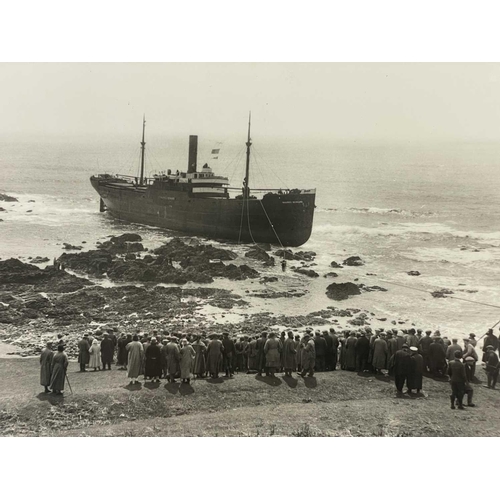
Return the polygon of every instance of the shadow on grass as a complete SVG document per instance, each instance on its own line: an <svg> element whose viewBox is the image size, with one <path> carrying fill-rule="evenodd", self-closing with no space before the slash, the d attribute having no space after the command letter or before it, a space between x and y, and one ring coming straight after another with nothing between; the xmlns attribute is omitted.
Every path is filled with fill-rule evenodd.
<svg viewBox="0 0 500 500"><path fill-rule="evenodd" d="M378 380L382 382L389 383L393 381L389 376L382 374L377 374L373 377L377 380Z"/></svg>
<svg viewBox="0 0 500 500"><path fill-rule="evenodd" d="M127 390L132 392L134 391L138 391L142 389L142 385L140 382L135 384L130 383L124 387Z"/></svg>
<svg viewBox="0 0 500 500"><path fill-rule="evenodd" d="M317 379L314 377L309 377L307 376L303 378L306 387L311 389L312 388L316 388L317 386Z"/></svg>
<svg viewBox="0 0 500 500"><path fill-rule="evenodd" d="M285 376L282 376L283 381L291 388L296 388L298 384L298 380L290 376L283 375Z"/></svg>
<svg viewBox="0 0 500 500"><path fill-rule="evenodd" d="M371 378L375 376L375 374L371 372L357 372L357 376L364 378Z"/></svg>
<svg viewBox="0 0 500 500"><path fill-rule="evenodd" d="M449 381L449 380L448 376L441 376L437 375L439 376L433 376L432 379L437 382L444 383L448 383Z"/></svg>
<svg viewBox="0 0 500 500"><path fill-rule="evenodd" d="M164 387L167 391L172 394L176 394L180 391L179 390L180 383L176 382L167 382Z"/></svg>
<svg viewBox="0 0 500 500"><path fill-rule="evenodd" d="M282 382L280 378L269 376L257 376L256 375L255 380L262 382L273 387L276 387L282 384Z"/></svg>
<svg viewBox="0 0 500 500"><path fill-rule="evenodd" d="M159 388L160 386L160 382L145 382L144 385L144 387L150 390L154 390Z"/></svg>
<svg viewBox="0 0 500 500"><path fill-rule="evenodd" d="M207 383L214 384L219 384L224 383L224 379L220 377L216 378L208 378L206 379Z"/></svg>
<svg viewBox="0 0 500 500"><path fill-rule="evenodd" d="M52 405L57 405L62 404L64 399L64 395L62 394L56 394L41 392L43 393L39 393L36 397L41 401L47 401Z"/></svg>
<svg viewBox="0 0 500 500"><path fill-rule="evenodd" d="M194 393L195 392L193 387L189 384L183 383L185 384L180 384L179 391L180 394L184 396L190 395Z"/></svg>

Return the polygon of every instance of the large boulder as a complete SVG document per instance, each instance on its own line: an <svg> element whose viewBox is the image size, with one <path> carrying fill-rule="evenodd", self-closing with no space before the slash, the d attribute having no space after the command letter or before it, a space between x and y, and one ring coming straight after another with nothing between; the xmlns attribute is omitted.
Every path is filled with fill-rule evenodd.
<svg viewBox="0 0 500 500"><path fill-rule="evenodd" d="M312 278L319 277L319 274L317 273L313 270L312 269L298 268L299 269L294 269L294 272L305 275L305 276L312 277Z"/></svg>
<svg viewBox="0 0 500 500"><path fill-rule="evenodd" d="M112 236L110 240L99 243L96 245L102 250L108 251L113 254L121 254L133 252L139 252L144 250L144 247L141 242L143 238L139 235L134 233L126 233L119 236Z"/></svg>
<svg viewBox="0 0 500 500"><path fill-rule="evenodd" d="M260 261L268 265L274 265L276 260L272 257L263 249L256 245L252 249L245 253L245 257Z"/></svg>
<svg viewBox="0 0 500 500"><path fill-rule="evenodd" d="M330 267L335 268L343 268L343 266L339 264L335 261L333 261L330 263Z"/></svg>
<svg viewBox="0 0 500 500"><path fill-rule="evenodd" d="M5 193L0 193L0 201L7 202L18 202L18 199L14 197L4 194Z"/></svg>
<svg viewBox="0 0 500 500"><path fill-rule="evenodd" d="M351 296L356 295L360 295L361 291L359 286L351 282L344 283L333 283L328 286L326 291L326 295L330 298L334 300L345 300Z"/></svg>
<svg viewBox="0 0 500 500"><path fill-rule="evenodd" d="M343 265L348 266L361 266L365 264L359 256L353 256L348 258L343 261Z"/></svg>

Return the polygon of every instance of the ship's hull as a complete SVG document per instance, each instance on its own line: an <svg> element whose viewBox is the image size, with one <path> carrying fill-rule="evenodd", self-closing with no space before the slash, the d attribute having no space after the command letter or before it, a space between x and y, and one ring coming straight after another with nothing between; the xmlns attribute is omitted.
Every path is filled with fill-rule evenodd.
<svg viewBox="0 0 500 500"><path fill-rule="evenodd" d="M122 185L93 177L91 182L103 201L110 215L118 219L165 228L193 235L198 235L216 239L225 239L244 242L254 242L296 247L302 245L309 239L312 229L315 198L315 191L300 191L282 194L267 194L262 200L254 199L245 200L241 199L193 197L189 193L156 188L152 186L138 186Z"/></svg>

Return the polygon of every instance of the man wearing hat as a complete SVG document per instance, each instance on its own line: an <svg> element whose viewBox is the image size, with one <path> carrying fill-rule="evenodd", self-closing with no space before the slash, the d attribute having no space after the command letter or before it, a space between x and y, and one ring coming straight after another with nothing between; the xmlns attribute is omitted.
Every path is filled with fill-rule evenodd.
<svg viewBox="0 0 500 500"><path fill-rule="evenodd" d="M336 369L338 358L339 339L336 333L334 328L330 328L329 334L332 340L332 349L331 368L332 370L336 370Z"/></svg>
<svg viewBox="0 0 500 500"><path fill-rule="evenodd" d="M89 351L90 347L89 340L88 342L89 337L88 333L84 333L83 337L78 343L78 347L79 351L78 360L80 367L80 372L86 372L86 366L90 361L90 355Z"/></svg>
<svg viewBox="0 0 500 500"><path fill-rule="evenodd" d="M416 348L418 345L418 340L416 336L416 330L412 327L408 332L405 337L405 343L409 345L409 347L415 346Z"/></svg>
<svg viewBox="0 0 500 500"><path fill-rule="evenodd" d="M445 375L446 367L446 359L444 345L441 338L437 336L435 336L432 343L430 344L428 353L429 359L430 370L433 376L441 376Z"/></svg>
<svg viewBox="0 0 500 500"><path fill-rule="evenodd" d="M423 358L424 368L426 372L430 370L429 353L429 348L433 341L431 337L431 330L427 330L419 342L418 349Z"/></svg>
<svg viewBox="0 0 500 500"><path fill-rule="evenodd" d="M397 396L402 396L404 385L412 371L412 362L408 344L403 344L402 349L398 350L394 356L392 370L394 374L395 378L395 383L397 391Z"/></svg>
<svg viewBox="0 0 500 500"><path fill-rule="evenodd" d="M478 356L475 349L469 339L464 339L464 349L463 358L466 372L467 380L468 382L472 382L475 375L476 364L478 360Z"/></svg>
<svg viewBox="0 0 500 500"><path fill-rule="evenodd" d="M307 373L309 377L314 377L314 370L316 358L315 345L307 329L303 339L304 346L301 351L301 360L302 370L299 375L304 378Z"/></svg>
<svg viewBox="0 0 500 500"><path fill-rule="evenodd" d="M50 342L48 342L43 350L42 350L40 358L40 383L45 389L45 393L50 393L49 386L50 386L52 371L52 364L54 353Z"/></svg>
<svg viewBox="0 0 500 500"><path fill-rule="evenodd" d="M451 409L455 409L455 400L458 400L458 409L465 409L463 405L463 399L465 392L466 377L465 368L460 359L462 355L457 351L455 354L455 359L449 363L447 372L450 377L450 382L452 394L450 395Z"/></svg>
<svg viewBox="0 0 500 500"><path fill-rule="evenodd" d="M114 352L114 345L113 341L109 337L109 335L106 331L103 336L104 337L101 343L101 359L103 366L103 370L105 370L107 365L109 370L111 370L111 364L113 360Z"/></svg>
<svg viewBox="0 0 500 500"><path fill-rule="evenodd" d="M412 364L410 373L407 380L408 394L412 394L412 390L416 390L417 396L422 389L423 375L423 359L422 355L418 353L418 348L414 346L410 346L410 351Z"/></svg>
<svg viewBox="0 0 500 500"><path fill-rule="evenodd" d="M492 389L495 389L498 377L500 366L498 355L495 353L494 346L490 344L487 348L485 360L485 368L487 376L487 384L485 387Z"/></svg>
<svg viewBox="0 0 500 500"><path fill-rule="evenodd" d="M321 334L319 330L315 331L315 336L313 340L315 345L315 350L316 356L315 367L318 372L322 372L325 371L325 366L327 350L327 344L325 338Z"/></svg>
<svg viewBox="0 0 500 500"><path fill-rule="evenodd" d="M492 346L494 352L498 349L498 339L494 334L493 330L489 329L487 333L483 342L483 356L482 361L485 362L487 357L488 351L488 346Z"/></svg>
<svg viewBox="0 0 500 500"><path fill-rule="evenodd" d="M225 373L227 377L233 378L233 366L234 358L236 354L235 346L233 340L229 336L228 332L224 332L223 335L222 345L223 347L223 364Z"/></svg>
<svg viewBox="0 0 500 500"><path fill-rule="evenodd" d="M360 336L357 340L354 346L355 350L356 363L356 370L359 372L363 372L367 371L367 367L368 359L370 351L370 340L366 336L364 331L361 331Z"/></svg>
<svg viewBox="0 0 500 500"><path fill-rule="evenodd" d="M475 348L477 344L476 335L474 333L470 333L469 335L469 339L468 339L471 345Z"/></svg>
<svg viewBox="0 0 500 500"><path fill-rule="evenodd" d="M266 359L264 349L265 344L267 340L267 334L265 331L261 333L261 337L257 340L256 349L257 347L258 357L258 376L262 376L262 371L265 370L265 365ZM267 371L266 370L266 375L268 375Z"/></svg>

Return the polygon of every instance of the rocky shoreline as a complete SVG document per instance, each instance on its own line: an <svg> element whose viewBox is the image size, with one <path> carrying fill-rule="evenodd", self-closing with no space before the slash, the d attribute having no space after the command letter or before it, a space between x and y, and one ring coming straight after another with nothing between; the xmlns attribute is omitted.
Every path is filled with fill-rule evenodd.
<svg viewBox="0 0 500 500"><path fill-rule="evenodd" d="M63 334L66 340L68 356L75 357L77 339L86 331L99 332L103 328L128 333L137 331L166 330L173 334L203 331L207 333L253 334L268 328L300 328L331 325L341 328L369 325L375 314L365 310L332 306L305 314L295 311L289 315L267 312L247 313L249 300L301 297L309 293L299 285L280 290L270 289L268 283L280 283L282 278L272 274L277 260L297 263L289 268L298 274L298 280L316 280L320 276L313 269L316 253L277 249L272 256L270 245L244 247L242 255L222 247L203 243L195 238L172 238L155 249L144 248L141 235L126 233L97 244L95 250L80 252L68 243L65 251L56 261L42 268L31 262L45 263L46 259L39 257L26 262L16 259L0 260L0 340L22 350L15 353L26 356L39 354L42 344ZM334 301L345 300L350 296L373 291L386 291L380 287L351 283L328 283L325 294ZM220 278L235 282L248 281L261 286L244 294L235 293L227 286L221 287L213 284ZM342 265L332 262L334 268L365 265L359 256L344 260ZM327 273L326 279L338 277L338 273ZM233 262L242 257L246 263L237 265ZM220 312L217 318L213 308Z"/></svg>

